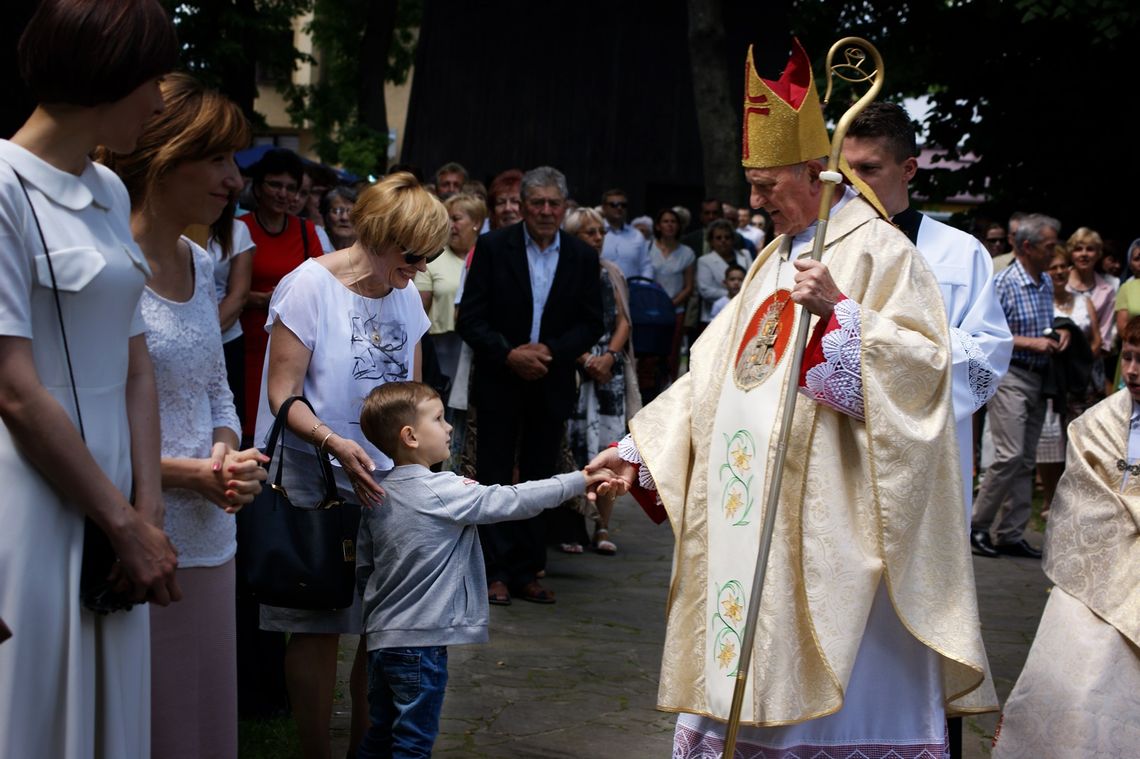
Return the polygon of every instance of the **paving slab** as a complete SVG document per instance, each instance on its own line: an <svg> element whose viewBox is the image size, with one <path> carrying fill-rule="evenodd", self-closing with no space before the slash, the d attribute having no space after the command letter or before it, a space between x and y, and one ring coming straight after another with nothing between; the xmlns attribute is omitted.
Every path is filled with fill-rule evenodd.
<svg viewBox="0 0 1140 759"><path fill-rule="evenodd" d="M542 605L516 600L510 607L491 607L491 641L486 644L449 649L449 682L434 756L515 759L574 757L669 758L674 716L654 709L664 631L664 610L673 551L670 527L650 523L629 497L617 504L610 533L619 550L616 556L569 555L550 548L545 585L556 592L557 604ZM984 638L999 697L1006 698L1025 660L1047 597L1048 582L1036 560L1008 558L973 558ZM344 756L348 741L347 674L356 639L345 635L333 728L334 758ZM997 715L981 715L965 720L964 759L988 758ZM1039 546L1042 536L1029 532L1029 540Z"/></svg>

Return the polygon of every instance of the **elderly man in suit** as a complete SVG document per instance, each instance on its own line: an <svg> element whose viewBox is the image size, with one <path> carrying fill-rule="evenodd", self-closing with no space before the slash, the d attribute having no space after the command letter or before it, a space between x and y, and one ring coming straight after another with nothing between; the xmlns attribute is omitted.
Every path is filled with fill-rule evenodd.
<svg viewBox="0 0 1140 759"><path fill-rule="evenodd" d="M566 422L576 403L575 360L603 334L599 257L587 244L560 231L568 192L564 175L549 166L527 171L521 182L522 222L487 233L478 239L465 287L456 328L475 353L473 399L478 409L477 477L483 484L511 484L517 457L519 481L551 477L556 471ZM554 603L554 594L539 583L536 576L546 563L541 516L525 520L480 526L491 603L509 605L512 595L537 603Z"/></svg>

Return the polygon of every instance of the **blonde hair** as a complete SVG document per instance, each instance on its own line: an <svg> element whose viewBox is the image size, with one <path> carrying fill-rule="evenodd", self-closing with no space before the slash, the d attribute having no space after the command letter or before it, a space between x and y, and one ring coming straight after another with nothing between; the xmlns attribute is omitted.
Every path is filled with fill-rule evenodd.
<svg viewBox="0 0 1140 759"><path fill-rule="evenodd" d="M1103 252L1103 241L1100 235L1095 231L1090 228L1082 226L1073 232L1068 239L1067 244L1070 249L1079 244L1087 244L1094 248L1099 252Z"/></svg>
<svg viewBox="0 0 1140 759"><path fill-rule="evenodd" d="M366 397L362 407L360 418L361 429L366 439L388 456L394 458L398 450L400 442L400 431L405 427L416 423L418 405L426 401L439 398L437 391L424 383L412 381L387 382L374 388Z"/></svg>
<svg viewBox="0 0 1140 759"><path fill-rule="evenodd" d="M118 174L127 188L133 209L141 206L149 192L173 169L184 162L205 159L215 155L240 149L249 143L250 127L244 115L238 106L220 93L206 87L190 75L183 73L166 74L160 87L165 107L163 112L150 118L145 124L134 151L128 154L114 154L104 148L97 150L97 158Z"/></svg>
<svg viewBox="0 0 1140 759"><path fill-rule="evenodd" d="M448 198L443 204L449 214L456 209L469 217L477 228L481 227L487 215L487 204L475 194L467 193L459 193Z"/></svg>
<svg viewBox="0 0 1140 759"><path fill-rule="evenodd" d="M443 249L449 234L449 214L439 199L430 193L409 172L397 172L362 190L351 212L350 217L359 241L366 249L375 253L387 245L394 244L413 254L433 256Z"/></svg>
<svg viewBox="0 0 1140 759"><path fill-rule="evenodd" d="M589 222L593 222L604 226L604 220L600 213L592 208L580 207L567 213L563 223L563 230L568 234L577 235L580 230Z"/></svg>

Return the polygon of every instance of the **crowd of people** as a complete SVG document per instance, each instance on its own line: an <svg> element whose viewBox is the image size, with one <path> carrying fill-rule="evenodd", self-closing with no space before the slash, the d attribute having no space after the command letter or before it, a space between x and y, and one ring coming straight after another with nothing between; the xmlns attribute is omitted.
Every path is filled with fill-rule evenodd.
<svg viewBox="0 0 1140 759"><path fill-rule="evenodd" d="M485 185L452 160L428 177L401 165L374 182L342 183L330 169L275 147L242 172L234 156L250 142L250 127L236 104L175 68L175 28L156 0L47 0L19 42L20 71L40 105L0 152L0 416L0 466L7 489L0 515L0 690L0 740L10 756L236 757L239 690L278 681L306 757L327 757L340 635L360 635L350 679L352 757L430 756L447 681L447 646L486 641L490 605L557 602L545 579L547 547L614 556L613 497L629 490L653 520L671 522L678 539L659 704L678 713L674 756L716 755L739 662L749 585L741 557L755 556L760 505L785 382L800 390L769 582L802 591L768 595L740 743L757 750L888 745L903 756L942 755L961 743L955 715L997 709L980 631L969 555L1042 557L1025 535L1038 478L1055 546L1046 567L1059 586L998 750L1022 756L1053 702L1040 694L1070 626L1085 631L1091 657L1109 627L1137 642L1132 591L1103 592L1103 582L1126 583L1126 569L1078 568L1082 499L1095 490L1100 517L1116 531L1097 533L1098 551L1127 563L1135 531L1119 510L1140 453L1135 430L1140 392L1140 239L1119 257L1087 226L1061 240L1062 223L1042 213L1017 214L972 236L917 212L908 191L918 166L914 127L900 106L876 102L851 122L823 260L810 260L828 145L806 56L798 44L780 81L760 79L749 57L749 92L768 92L785 126L745 121L746 208L708 197L695 211L675 205L629 220L629 193L614 186L589 204L573 200L565 175L551 166L500 171ZM281 484L298 505L328 458L339 499L365 507L355 548L358 590L348 608L323 610L243 604L234 516L266 487L264 444L279 413L285 428ZM91 533L106 535L117 558L107 577L123 608L99 615L82 594ZM657 350L634 350L647 297L662 304L665 335ZM801 377L789 377L789 338L797 318L815 319ZM52 53L64 40L71 56L64 64ZM111 33L131 43L106 48Z"/></svg>

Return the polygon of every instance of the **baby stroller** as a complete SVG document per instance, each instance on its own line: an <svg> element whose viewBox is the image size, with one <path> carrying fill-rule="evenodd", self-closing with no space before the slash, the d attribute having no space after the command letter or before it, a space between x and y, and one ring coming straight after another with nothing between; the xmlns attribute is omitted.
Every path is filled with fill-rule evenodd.
<svg viewBox="0 0 1140 759"><path fill-rule="evenodd" d="M648 403L667 386L669 379L669 362L674 343L677 322L676 309L666 291L652 279L641 277L631 277L627 279L629 290L629 301L634 351L638 359L638 377L644 404Z"/></svg>

